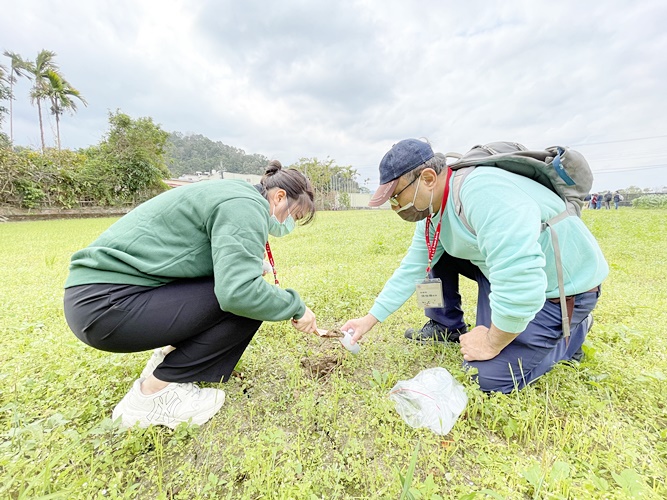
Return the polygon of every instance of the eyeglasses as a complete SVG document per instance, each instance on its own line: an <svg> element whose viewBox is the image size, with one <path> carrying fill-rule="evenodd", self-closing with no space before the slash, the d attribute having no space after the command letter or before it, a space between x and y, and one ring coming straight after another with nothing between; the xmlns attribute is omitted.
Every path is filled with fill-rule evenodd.
<svg viewBox="0 0 667 500"><path fill-rule="evenodd" d="M407 185L397 193L389 198L389 202L391 206L397 207L401 207L397 199L400 194L413 184L418 178L419 180L419 176L415 178Z"/></svg>

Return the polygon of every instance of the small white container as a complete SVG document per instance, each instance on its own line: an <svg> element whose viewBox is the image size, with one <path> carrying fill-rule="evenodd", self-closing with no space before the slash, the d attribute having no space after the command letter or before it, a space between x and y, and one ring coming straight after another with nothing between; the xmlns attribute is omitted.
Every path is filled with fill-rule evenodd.
<svg viewBox="0 0 667 500"><path fill-rule="evenodd" d="M265 261L263 261L262 270L263 268L263 275L270 274L273 272L273 269L269 262Z"/></svg>
<svg viewBox="0 0 667 500"><path fill-rule="evenodd" d="M350 330L344 333L344 337L340 338L341 343L350 353L357 355L360 351L360 347L358 343L353 345L350 343L352 339L352 335L354 332L354 330Z"/></svg>

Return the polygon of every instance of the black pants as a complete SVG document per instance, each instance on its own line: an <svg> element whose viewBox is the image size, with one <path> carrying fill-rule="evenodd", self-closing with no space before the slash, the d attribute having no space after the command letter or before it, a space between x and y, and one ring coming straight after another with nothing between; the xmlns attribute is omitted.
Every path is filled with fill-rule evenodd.
<svg viewBox="0 0 667 500"><path fill-rule="evenodd" d="M130 285L96 284L76 286L65 290L64 305L66 319L74 334L81 340L92 347L109 352L138 352L168 345L176 347L153 373L158 379L169 382L220 382L228 379L244 351L260 326L261 321L238 316L221 310L215 295L213 278L201 278L175 281L159 287L149 287Z"/></svg>

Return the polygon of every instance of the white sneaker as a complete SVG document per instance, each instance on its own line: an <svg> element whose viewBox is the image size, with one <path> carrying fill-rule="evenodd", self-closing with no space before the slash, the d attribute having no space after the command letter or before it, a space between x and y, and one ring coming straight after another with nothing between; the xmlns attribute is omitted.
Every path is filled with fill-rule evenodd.
<svg viewBox="0 0 667 500"><path fill-rule="evenodd" d="M158 365L161 364L165 357L162 348L158 348L154 350L152 355L140 375L140 378L147 378L154 373L153 372Z"/></svg>
<svg viewBox="0 0 667 500"><path fill-rule="evenodd" d="M142 393L141 388L142 379L137 379L130 390L113 410L112 419L122 418L121 425L125 427L131 427L137 423L142 427L147 427L151 425L163 425L174 429L180 422L188 422L200 425L208 421L223 405L225 398L225 394L223 390L211 388L200 388L192 383L171 383L163 389L154 394L146 395Z"/></svg>

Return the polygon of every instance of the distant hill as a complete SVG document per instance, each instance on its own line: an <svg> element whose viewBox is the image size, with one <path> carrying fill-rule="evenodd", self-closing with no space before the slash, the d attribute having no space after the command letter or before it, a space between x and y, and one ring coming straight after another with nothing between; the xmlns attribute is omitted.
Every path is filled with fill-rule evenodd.
<svg viewBox="0 0 667 500"><path fill-rule="evenodd" d="M178 177L184 174L193 174L197 172L214 171L223 171L237 173L262 175L270 159L260 154L248 154L244 150L218 142L213 141L199 134L188 135L178 132L172 132L169 137L168 142L167 166L174 177Z"/></svg>

